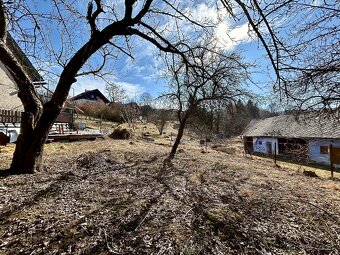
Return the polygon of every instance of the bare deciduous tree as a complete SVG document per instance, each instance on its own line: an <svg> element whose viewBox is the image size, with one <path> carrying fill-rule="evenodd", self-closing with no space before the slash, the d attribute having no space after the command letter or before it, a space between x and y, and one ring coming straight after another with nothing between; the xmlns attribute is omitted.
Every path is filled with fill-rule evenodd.
<svg viewBox="0 0 340 255"><path fill-rule="evenodd" d="M71 0L55 1L46 1L43 8L32 9L42 4L36 0L26 1L20 0L12 2L0 0L0 59L12 75L19 89L18 95L22 101L24 109L21 126L21 131L13 157L11 168L13 173L28 173L41 168L43 150L49 129L60 112L71 87L79 76L88 74L101 76L111 72L107 63L114 60L122 53L134 58L130 46L132 36L149 42L162 51L176 53L184 57L184 52L189 50L185 43L183 33L179 32L175 35L169 32L169 27L158 21L173 21L176 30L188 24L178 24L184 20L200 29L205 27L187 15L185 4L181 7L176 0L169 1L153 0L127 0L118 2L95 0L90 0L87 8L83 8L83 2ZM232 0L219 0L236 20L242 22L246 17L253 33L259 38L267 52L277 78L275 89L288 98L300 109L323 109L334 111L339 109L340 96L339 85L339 26L339 1L312 1L307 0L297 1L288 0L284 1ZM31 50L30 56L43 56L43 63L48 66L44 71L54 73L56 82L55 92L49 102L43 103L37 94L32 81L6 45L7 34L8 30L18 35L21 43ZM56 61L58 68L53 67Z"/></svg>
<svg viewBox="0 0 340 255"><path fill-rule="evenodd" d="M113 104L117 102L122 102L127 96L123 88L120 86L116 84L112 83L108 83L107 85L106 83L106 89L105 87L106 92L108 95L109 99L111 102Z"/></svg>
<svg viewBox="0 0 340 255"><path fill-rule="evenodd" d="M172 114L172 112L171 110L163 109L154 109L150 114L149 118L148 116L148 121L154 124L159 132L160 135L163 134L163 131L167 123L171 118Z"/></svg>
<svg viewBox="0 0 340 255"><path fill-rule="evenodd" d="M189 65L174 56L172 56L170 61L166 61L169 74L170 93L166 95L176 104L179 123L178 133L170 154L169 159L173 158L177 150L179 144L184 133L185 126L190 116L204 103L211 101L232 101L246 94L246 90L241 85L247 80L247 65L242 63L239 55L235 53L225 52L215 47L213 40L204 44L193 48L187 57L190 63Z"/></svg>
<svg viewBox="0 0 340 255"><path fill-rule="evenodd" d="M182 42L183 38L181 33L175 36L159 24L154 20L162 20L166 22L175 19L186 20L190 23L200 28L204 27L187 17L185 11L173 1L143 0L144 1L128 0L118 3L109 1L91 0L85 9L82 2L70 0L60 1L46 1L41 9L41 3L32 0L29 4L28 1L7 2L0 0L0 53L1 61L13 76L19 91L18 95L23 104L24 110L21 123L21 132L18 138L11 166L11 173L31 173L37 169L41 169L44 144L51 126L61 110L71 87L78 77L82 75L100 75L104 73L108 62L116 59L119 51L132 57L130 42L132 36L148 42L153 45L161 51L183 55L181 50L186 47ZM43 103L35 91L33 83L5 44L9 26L11 32L17 32L23 43L32 46L32 55L39 55L44 56L44 63L48 64L53 58L58 64L56 79L56 87L50 102ZM57 68L51 68L45 72L57 69Z"/></svg>
<svg viewBox="0 0 340 255"><path fill-rule="evenodd" d="M281 100L288 101L288 107L300 111L319 111L336 114L340 117L340 92L339 88L340 68L340 6L339 1L315 1L307 0L295 1L289 0L281 1L277 0L269 1L248 0L244 1L238 0L231 1L227 0L220 0L235 20L240 21L245 17L248 21L252 34L256 35L264 47L275 72L276 80L273 91L280 94ZM238 6L242 11L236 12Z"/></svg>
<svg viewBox="0 0 340 255"><path fill-rule="evenodd" d="M135 129L135 125L136 121L140 116L140 107L134 102L130 102L130 103L122 105L120 111L122 119L128 124L128 126L132 128L133 129Z"/></svg>

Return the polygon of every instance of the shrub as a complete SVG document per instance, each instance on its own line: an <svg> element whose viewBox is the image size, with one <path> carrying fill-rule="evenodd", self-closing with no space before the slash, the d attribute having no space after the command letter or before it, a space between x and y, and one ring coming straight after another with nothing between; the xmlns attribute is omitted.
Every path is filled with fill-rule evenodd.
<svg viewBox="0 0 340 255"><path fill-rule="evenodd" d="M118 122L122 122L122 120L120 112L122 106L118 104L106 105L102 102L85 102L87 103L78 104L78 106L84 113L87 116L95 118L102 118L109 121Z"/></svg>

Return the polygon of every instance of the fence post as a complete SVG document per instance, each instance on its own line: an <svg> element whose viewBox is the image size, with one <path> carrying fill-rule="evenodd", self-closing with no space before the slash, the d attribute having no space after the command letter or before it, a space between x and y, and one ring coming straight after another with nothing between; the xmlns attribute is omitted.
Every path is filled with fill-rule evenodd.
<svg viewBox="0 0 340 255"><path fill-rule="evenodd" d="M4 110L4 122L7 123L7 110Z"/></svg>
<svg viewBox="0 0 340 255"><path fill-rule="evenodd" d="M332 179L334 175L333 171L334 171L332 156L333 154L333 148L332 144L330 144L329 149L330 164L331 176Z"/></svg>
<svg viewBox="0 0 340 255"><path fill-rule="evenodd" d="M275 141L274 146L274 164L277 165L277 154L276 150L277 146Z"/></svg>
<svg viewBox="0 0 340 255"><path fill-rule="evenodd" d="M205 150L207 153L208 143L208 138L206 135L205 142Z"/></svg>

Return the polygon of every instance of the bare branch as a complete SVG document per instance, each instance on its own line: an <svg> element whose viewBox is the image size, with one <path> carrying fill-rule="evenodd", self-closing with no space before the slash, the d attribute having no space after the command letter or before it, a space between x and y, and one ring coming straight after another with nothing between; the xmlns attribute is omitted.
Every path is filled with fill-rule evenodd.
<svg viewBox="0 0 340 255"><path fill-rule="evenodd" d="M132 16L133 6L136 2L136 0L125 0L125 14L124 19L127 20L131 20Z"/></svg>
<svg viewBox="0 0 340 255"><path fill-rule="evenodd" d="M122 52L128 56L132 59L134 59L134 58L131 53L121 47L110 41L109 44L118 49Z"/></svg>
<svg viewBox="0 0 340 255"><path fill-rule="evenodd" d="M280 74L278 69L277 68L277 63L274 59L272 54L267 43L262 34L259 30L257 26L255 24L245 4L239 0L235 0L238 5L240 6L247 18L249 23L263 45L271 62L272 65L277 76L277 79L280 80Z"/></svg>
<svg viewBox="0 0 340 255"><path fill-rule="evenodd" d="M139 23L141 20L146 14L148 12L153 1L154 0L146 0L143 7L140 11L135 17L134 19L133 17L133 22L135 23Z"/></svg>
<svg viewBox="0 0 340 255"><path fill-rule="evenodd" d="M6 42L7 30L7 23L8 23L5 11L5 7L3 2L4 1L0 0L0 41Z"/></svg>
<svg viewBox="0 0 340 255"><path fill-rule="evenodd" d="M96 5L96 9L93 13L93 5L92 1L88 3L87 17L86 17L90 25L91 29L91 31L92 35L99 31L98 30L96 24L96 20L100 13L104 12L104 9L103 11L101 0L95 0Z"/></svg>
<svg viewBox="0 0 340 255"><path fill-rule="evenodd" d="M202 28L206 28L208 26L205 26L195 21L190 18L177 8L173 6L174 5L170 3L166 0L161 0L164 2L172 9L181 16L185 18L185 19L189 21L193 24ZM213 27L212 25L211 27Z"/></svg>

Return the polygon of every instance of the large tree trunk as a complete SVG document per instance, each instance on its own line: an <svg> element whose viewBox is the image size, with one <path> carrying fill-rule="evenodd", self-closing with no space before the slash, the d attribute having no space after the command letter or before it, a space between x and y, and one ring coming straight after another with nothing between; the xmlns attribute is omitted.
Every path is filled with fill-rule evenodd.
<svg viewBox="0 0 340 255"><path fill-rule="evenodd" d="M176 153L181 140L183 136L186 123L187 117L186 117L180 121L180 125L179 127L177 136L171 150L170 155L169 153L168 159L173 159Z"/></svg>
<svg viewBox="0 0 340 255"><path fill-rule="evenodd" d="M42 167L42 160L44 145L48 136L49 131L54 121L58 115L60 111L58 108L53 110L45 105L43 114L39 116L39 120L34 121L34 115L30 113L26 112L22 113L21 129L13 156L12 162L10 170L12 174L24 174L33 173L36 171L40 171ZM35 126L34 123L38 123Z"/></svg>

